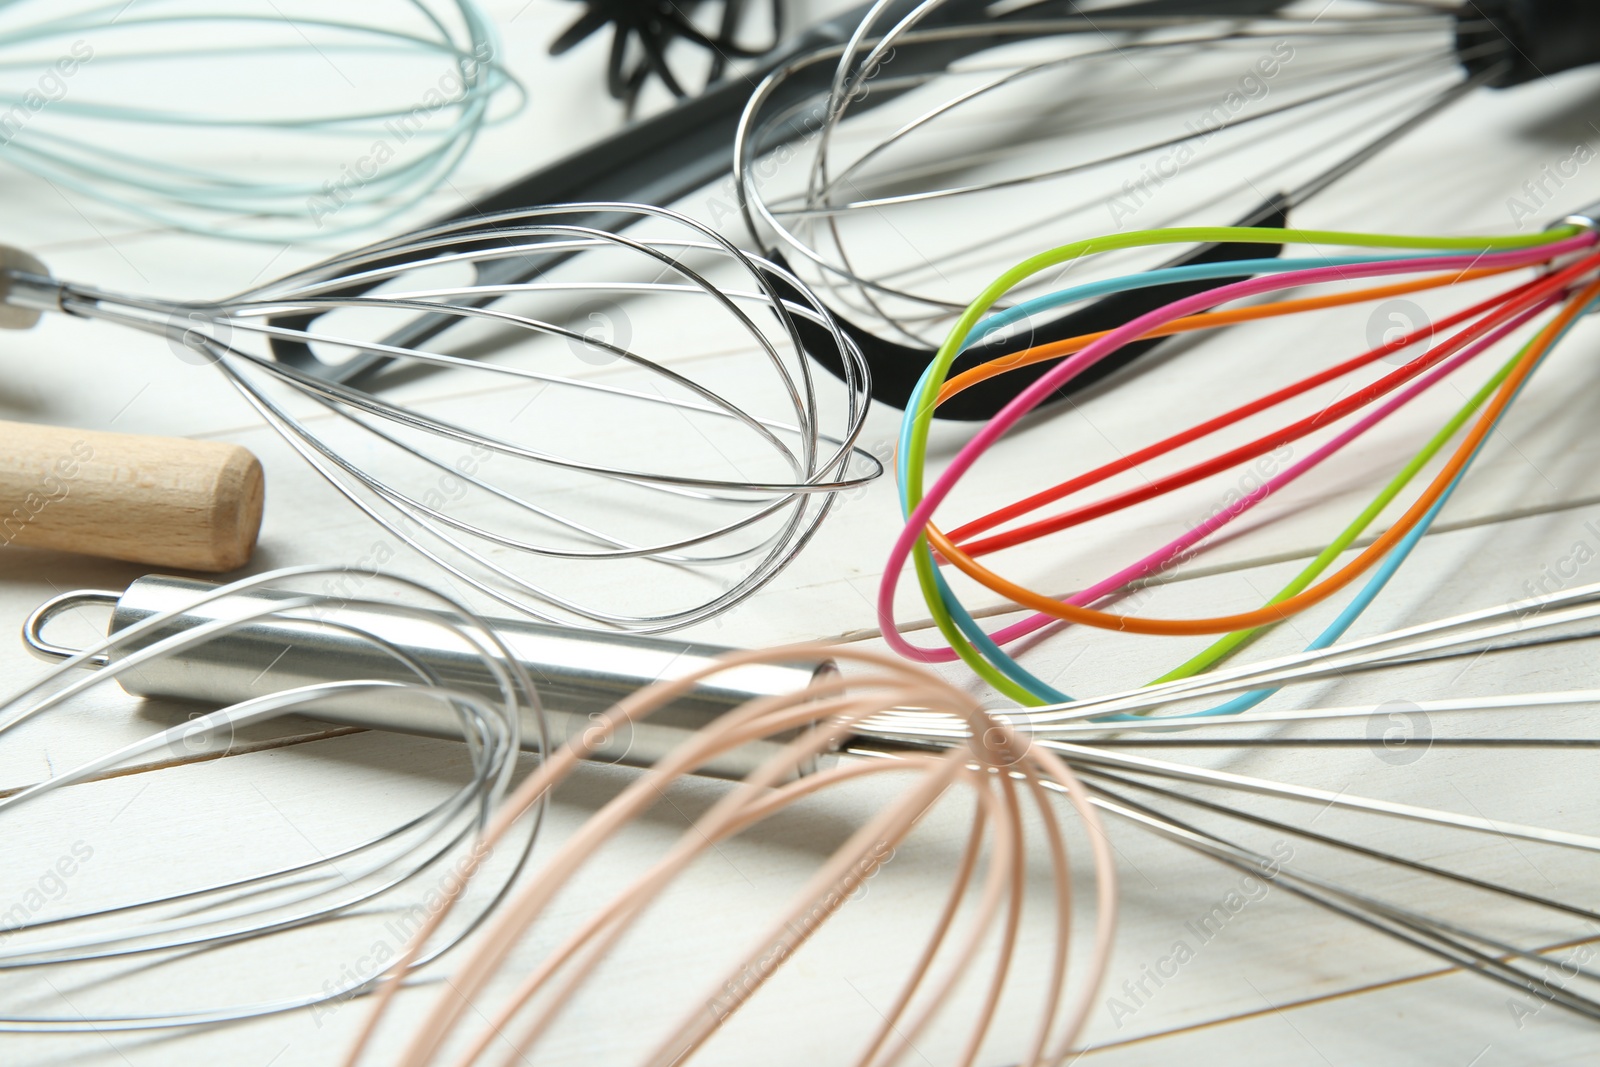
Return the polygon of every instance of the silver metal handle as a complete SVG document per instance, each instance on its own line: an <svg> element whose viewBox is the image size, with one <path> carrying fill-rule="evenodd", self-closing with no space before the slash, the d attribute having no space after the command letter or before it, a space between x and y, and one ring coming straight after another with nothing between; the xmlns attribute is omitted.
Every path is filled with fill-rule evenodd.
<svg viewBox="0 0 1600 1067"><path fill-rule="evenodd" d="M0 244L0 329L29 329L37 323L43 310L60 310L61 286L53 280L47 267L29 252Z"/></svg>
<svg viewBox="0 0 1600 1067"><path fill-rule="evenodd" d="M1592 230L1600 230L1600 201L1579 209L1552 224L1550 228L1571 225Z"/></svg>
<svg viewBox="0 0 1600 1067"><path fill-rule="evenodd" d="M415 617L367 605L317 610L315 617L273 614L119 675L123 688L133 695L194 701L223 706L299 686L349 679L408 679L412 677L381 641L436 672L445 686L499 697L477 654L462 641L452 643L449 629ZM655 682L682 676L707 665L728 649L678 640L577 631L515 620L490 620L489 624L534 680L553 746L598 729L598 717L621 698ZM162 611L181 609L180 614L139 641L116 644L101 667L172 634L216 620L235 619L297 596L292 591L255 589L193 607L195 598L216 588L212 583L159 575L137 579L122 595L85 590L56 597L36 610L24 626L24 640L37 656L60 660L75 653L44 638L45 624L61 612L91 603L113 603L109 632L114 633ZM621 736L588 735L599 742L596 761L649 766L710 721L751 699L793 693L837 672L831 660L786 665L749 665L725 670ZM438 700L343 698L314 704L314 717L335 723L460 740L460 720ZM703 770L710 775L740 779L771 756L789 739L777 737L733 750ZM538 747L538 724L527 720L521 729L525 747Z"/></svg>

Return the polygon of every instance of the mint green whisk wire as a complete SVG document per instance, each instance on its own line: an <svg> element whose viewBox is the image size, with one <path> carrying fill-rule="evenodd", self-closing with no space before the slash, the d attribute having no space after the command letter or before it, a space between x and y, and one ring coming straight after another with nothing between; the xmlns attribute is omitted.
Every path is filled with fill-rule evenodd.
<svg viewBox="0 0 1600 1067"><path fill-rule="evenodd" d="M81 194L155 225L215 234L228 219L254 217L267 225L230 234L244 240L333 239L382 225L403 213L442 185L485 127L516 115L527 102L524 87L498 62L498 41L492 25L472 0L433 4L425 0L396 0L395 7L420 15L419 25L401 30L398 15L383 26L318 15L289 19L275 4L258 11L203 11L177 2L97 5L18 26L7 25L18 8L44 8L44 0L0 0L0 50L39 49L24 59L0 59L0 160L54 184L64 194ZM412 86L390 104L342 113L244 117L210 114L180 105L158 106L79 99L67 88L44 107L29 110L27 98L74 40L88 42L96 69L192 59L249 61L269 64L275 54L314 51L333 64L341 54L416 56L419 64L442 58L435 85L452 76L460 89L433 101ZM303 179L252 177L244 160L239 167L208 167L117 149L79 135L73 124L86 121L132 124L202 136L231 130L327 140L331 154ZM158 46L118 52L108 39L202 26L231 36L215 46ZM450 119L437 130L425 124L394 147L395 130L421 110ZM391 154L373 174L353 175L349 167L381 142ZM304 43L252 43L247 35L256 30L279 30L291 25ZM491 102L506 89L514 98L510 106L491 116ZM6 124L23 107L23 123Z"/></svg>

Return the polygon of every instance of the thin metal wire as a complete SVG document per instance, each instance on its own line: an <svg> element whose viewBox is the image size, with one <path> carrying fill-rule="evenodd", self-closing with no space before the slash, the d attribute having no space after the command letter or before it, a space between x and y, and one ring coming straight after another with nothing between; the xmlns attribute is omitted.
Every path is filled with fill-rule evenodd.
<svg viewBox="0 0 1600 1067"><path fill-rule="evenodd" d="M1195 798L1155 788L1134 780L1086 773L1099 807L1184 846L1266 880L1328 910L1461 967L1587 1017L1600 1020L1600 1000L1569 989L1571 979L1600 980L1600 975L1569 960L1561 964L1570 981L1555 985L1546 978L1550 962L1543 953L1566 945L1524 948L1358 890L1278 863L1274 858L1177 819L1167 811L1133 801L1107 787L1107 781L1159 793L1183 804L1199 806ZM1237 819L1255 821L1288 835L1317 841L1401 868L1490 893L1504 902L1515 901L1592 920L1584 909L1397 856L1312 833L1300 826L1239 815L1213 805L1205 806ZM1518 968L1513 961L1531 965Z"/></svg>
<svg viewBox="0 0 1600 1067"><path fill-rule="evenodd" d="M373 1013L345 1063L369 1062L374 1034L403 1026L408 1033L399 1051L386 1051L384 1062L411 1067L432 1063L523 1062L658 896L697 858L808 796L872 776L891 774L905 786L818 864L787 908L753 931L759 939L709 984L711 1011L699 997L679 1016L631 1018L630 1030L645 1042L639 1063L689 1063L727 1019L757 997L776 968L805 949L813 934L948 795L971 795L972 823L947 893L934 893L928 933L918 929L899 994L872 1019L859 1052L842 1062L886 1065L902 1061L937 1020L958 1052L953 1062L972 1063L992 1033L1026 1052L1028 1065L1067 1063L1107 963L1117 909L1110 843L1070 770L1044 749L1025 750L1003 722L991 720L966 696L925 672L884 655L847 647L832 651L872 672L855 676L849 696L829 682L790 695L752 700L703 728L628 786L566 842L508 904L431 1009L396 1022L391 983L379 991ZM663 798L669 783L726 750L765 736L786 738L785 746L719 799L664 855L642 864L637 880L614 896L584 894L583 913L570 934L543 931L549 901L625 826ZM794 776L866 713L907 700L943 708L971 723L974 741L937 754L902 753L896 764L864 763ZM1053 781L1083 820L1095 894L1088 963L1069 978L1067 964L1084 939L1071 936L1076 885L1064 826L1043 790ZM824 646L797 645L765 652L732 652L716 665L626 696L603 718L609 729L644 720L696 681L742 664L785 661ZM521 784L495 819L489 838L516 824L523 806L558 784L584 757L593 741L577 736ZM1051 954L1037 963L1017 959L1031 848L1048 862L1040 896ZM1021 988L1033 1014L1015 1033L998 1034L994 1018L1002 993ZM518 943L532 941L536 922L548 948L533 965L509 954ZM697 981L694 967L678 966L676 988ZM496 975L521 979L514 989L488 984Z"/></svg>
<svg viewBox="0 0 1600 1067"><path fill-rule="evenodd" d="M657 632L704 620L737 605L774 577L808 542L842 491L858 489L882 473L881 462L856 444L867 412L868 370L855 346L818 299L785 269L741 251L709 228L669 210L622 204L571 204L450 223L351 252L222 301L189 303L125 296L88 286L32 280L41 307L165 335L211 362L308 463L392 538L391 550L406 544L467 585L535 619L585 627ZM302 343L322 358L372 353L397 359L402 367L447 369L454 378L458 419L320 378L277 358L283 343ZM530 342L522 361L470 359L447 349L452 339L396 345L368 325L360 334L335 316L352 311L392 321L425 316ZM829 381L820 394L799 333L801 324L835 348L846 371L843 391ZM575 566L599 564L629 568L603 604L569 578ZM584 224L597 214L643 216L655 235L629 236ZM544 261L553 268L526 282L483 280L481 272ZM492 427L480 404L505 395L528 403ZM583 314L611 319L612 337L587 329ZM438 275L471 271L480 278L440 283ZM546 388L560 393L520 418ZM569 407L584 414L573 426L561 421ZM583 376L563 369L604 362ZM652 340L667 350L661 357L645 350ZM682 337L690 322L705 339Z"/></svg>
<svg viewBox="0 0 1600 1067"><path fill-rule="evenodd" d="M1534 772L1512 761L1579 757L1600 742L1575 712L1600 707L1600 689L1530 691L1424 698L1402 672L1465 656L1512 663L1561 642L1592 639L1600 612L1600 585L1594 583L1305 652L1052 708L1023 708L996 713L1011 729L1060 755L1088 786L1099 809L1207 857L1264 879L1336 914L1545 1002L1600 1020L1600 976L1574 959L1562 962L1563 982L1549 982L1552 954L1591 942L1596 914L1582 903L1591 874L1561 878L1556 852L1588 862L1600 857L1600 837L1580 829L1509 819L1505 805L1519 802L1517 790L1496 793L1488 813L1464 796L1465 812L1407 798L1443 792L1458 765L1414 762L1433 748L1464 758L1476 752L1494 759L1502 781ZM1312 755L1364 746L1380 754L1392 750L1379 729L1404 722L1408 758L1394 760L1393 779L1381 783L1394 797L1367 796L1352 788L1302 784L1284 777L1290 767L1318 775L1318 765L1287 762L1298 749ZM1194 715L1195 702L1238 692L1334 682L1356 684L1370 671L1384 674L1383 702L1299 707L1208 717ZM863 721L847 755L892 759L898 748L965 744L967 725L948 715L900 708ZM1542 888L1527 890L1511 880L1452 868L1499 846L1513 851L1518 867L1538 870ZM1232 836L1222 825L1314 846L1318 856L1286 862ZM1585 921L1577 929L1551 927L1509 910L1514 904ZM1339 855L1379 865L1334 878L1313 869ZM1277 755L1272 777L1225 768L1254 753ZM1468 898L1446 901L1427 890L1426 884L1458 886ZM1388 828L1399 822L1420 829L1399 837ZM1490 932L1490 923L1519 931L1515 936ZM1321 727L1315 737L1293 731L1300 726Z"/></svg>
<svg viewBox="0 0 1600 1067"><path fill-rule="evenodd" d="M549 751L549 737L532 680L490 627L459 603L410 580L383 574L363 575L372 595L398 593L427 606L382 601L383 609L451 637L500 690L495 701L446 688L434 671L385 639L329 616L328 611L379 602L306 593L249 611L228 607L224 616L152 641L152 634L180 613L243 591L283 586L346 573L334 568L299 566L244 579L136 623L67 658L41 678L0 703L0 734L45 713L66 711L74 699L157 660L189 651L268 616L326 628L369 642L415 677L413 681L344 679L293 688L214 710L83 763L0 800L0 825L8 825L44 797L174 746L194 732L224 731L302 711L329 697L368 694L379 700L406 693L441 701L461 718L471 757L471 777L442 800L388 829L305 862L10 926L0 947L0 972L38 971L69 987L73 980L59 973L74 965L125 959L140 961L139 969L94 977L100 996L131 1007L55 1016L0 1010L0 1032L89 1032L177 1027L256 1017L320 1005L371 990L393 967L386 957L333 988L332 982L292 996L208 1004L214 995L168 972L163 991L183 1004L170 1009L131 1009L149 998L116 993L155 969L174 968L197 951L286 936L316 924L352 921L406 901L400 894L450 861L481 860L474 845L511 780L520 751L523 714L533 714L541 751ZM408 974L448 953L479 927L525 865L544 812L535 810L507 863L494 872L492 891L467 905L462 922L428 945L404 970ZM88 675L77 669L108 658L113 662ZM229 835L245 834L248 828L225 819Z"/></svg>
<svg viewBox="0 0 1600 1067"><path fill-rule="evenodd" d="M1468 77L1453 39L1459 15L1432 3L1400 2L1350 15L1325 8L1316 19L1289 13L1229 20L1214 16L1065 18L921 29L918 24L944 0L928 0L891 27L875 8L848 43L797 58L761 83L742 118L735 150L734 188L745 224L758 246L779 253L844 315L888 339L923 347L935 346L969 295L1020 240L1030 249L1104 231L1139 213L1141 226L1297 206L1500 72ZM958 36L992 38L994 49L936 73L896 71L896 56ZM957 210L985 224L967 231L952 225L938 249L919 239L915 252L896 257L904 232L937 233L937 219ZM1172 180L1200 169L1210 176L1180 196ZM859 101L898 98L857 117ZM834 72L826 89L807 90L831 66Z"/></svg>

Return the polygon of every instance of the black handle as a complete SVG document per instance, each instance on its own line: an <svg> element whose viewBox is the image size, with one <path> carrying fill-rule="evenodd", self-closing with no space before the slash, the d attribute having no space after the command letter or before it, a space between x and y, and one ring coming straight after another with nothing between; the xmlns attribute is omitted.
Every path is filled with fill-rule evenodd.
<svg viewBox="0 0 1600 1067"><path fill-rule="evenodd" d="M1002 340L977 344L962 352L952 364L951 377L975 366L1040 345L1113 328L1174 301L1206 291L1215 282L1197 281L1132 290L1111 296ZM858 344L872 372L872 398L904 410L920 377L937 353L932 349L916 348L888 341L838 317L842 329ZM956 421L987 420L1054 366L1049 361L1019 368L966 389L938 408L935 417ZM1056 390L1044 405L1052 405L1127 366L1163 342L1160 338L1129 343ZM1203 245L1163 265L1168 267L1278 256L1283 246L1239 243ZM843 364L828 343L829 333L811 322L798 322L802 341L816 360L837 376L843 377ZM1287 225L1287 208L1279 199L1248 215L1242 224L1281 228Z"/></svg>
<svg viewBox="0 0 1600 1067"><path fill-rule="evenodd" d="M1600 5L1592 0L1468 0L1457 11L1456 47L1469 74L1477 75L1503 68L1488 84L1500 89L1600 61Z"/></svg>

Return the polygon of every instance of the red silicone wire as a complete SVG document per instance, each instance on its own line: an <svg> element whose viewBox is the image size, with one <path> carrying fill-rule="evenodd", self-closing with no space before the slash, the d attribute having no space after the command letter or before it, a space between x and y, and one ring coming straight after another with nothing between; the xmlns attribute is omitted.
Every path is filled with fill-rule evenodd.
<svg viewBox="0 0 1600 1067"><path fill-rule="evenodd" d="M1228 451L1152 482L993 536L962 544L964 551L974 557L1008 548L1123 510L1200 481L1304 437L1376 401L1484 335L1549 294L1560 290L1586 268L1575 265L1485 302L1493 310L1451 338L1358 391L1331 404L1321 410ZM1385 344L1356 357L1369 362L1395 350L1397 346Z"/></svg>

